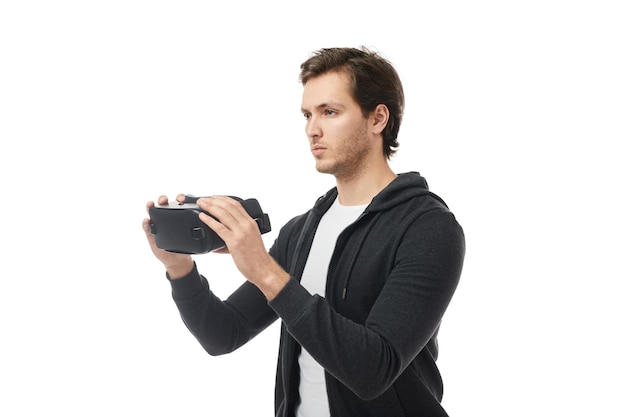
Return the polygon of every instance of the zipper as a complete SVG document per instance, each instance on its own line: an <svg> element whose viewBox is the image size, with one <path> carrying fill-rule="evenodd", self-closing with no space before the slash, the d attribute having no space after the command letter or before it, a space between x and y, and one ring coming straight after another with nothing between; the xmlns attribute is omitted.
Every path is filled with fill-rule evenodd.
<svg viewBox="0 0 626 417"><path fill-rule="evenodd" d="M335 281L332 279L327 279L334 276L335 268L337 264L338 253L337 249L345 247L345 241L347 241L346 234L353 229L354 229L359 221L369 213L366 208L359 216L359 217L345 228L339 235L336 242L328 269L326 285L326 294L333 294L337 291L332 291L329 287L330 283ZM347 287L349 279L349 274L345 278L340 293L341 300L345 300L347 295ZM352 265L349 266L348 272L352 271ZM353 258L353 263L356 261Z"/></svg>

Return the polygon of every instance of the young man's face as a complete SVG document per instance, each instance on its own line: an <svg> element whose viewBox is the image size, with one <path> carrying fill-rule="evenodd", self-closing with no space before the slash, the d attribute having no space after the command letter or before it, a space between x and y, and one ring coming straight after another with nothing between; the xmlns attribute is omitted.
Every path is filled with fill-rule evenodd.
<svg viewBox="0 0 626 417"><path fill-rule="evenodd" d="M368 119L364 117L358 104L351 96L349 88L349 76L342 72L330 72L308 80L304 87L302 102L302 111L306 119L306 132L316 164L316 168L319 172L332 174L338 179L349 179L357 175L366 165L373 152L374 143L368 124Z"/></svg>

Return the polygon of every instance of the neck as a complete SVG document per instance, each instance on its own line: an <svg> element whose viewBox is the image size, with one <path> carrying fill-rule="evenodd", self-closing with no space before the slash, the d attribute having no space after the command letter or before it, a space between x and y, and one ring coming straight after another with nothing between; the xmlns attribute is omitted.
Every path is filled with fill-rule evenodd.
<svg viewBox="0 0 626 417"><path fill-rule="evenodd" d="M386 162L374 169L370 166L349 178L336 178L339 202L343 205L358 205L367 204L383 189L398 176L393 172Z"/></svg>

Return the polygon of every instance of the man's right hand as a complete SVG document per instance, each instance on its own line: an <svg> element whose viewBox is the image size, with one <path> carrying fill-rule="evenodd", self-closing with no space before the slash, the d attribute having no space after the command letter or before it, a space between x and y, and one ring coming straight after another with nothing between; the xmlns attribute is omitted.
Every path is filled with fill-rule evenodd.
<svg viewBox="0 0 626 417"><path fill-rule="evenodd" d="M191 256L186 254L180 254L166 251L157 247L154 237L151 232L150 227L150 218L144 218L142 224L148 242L153 253L159 261L163 263L170 279L179 279L189 274L192 270L194 266L194 262ZM168 204L169 199L165 196L160 196L158 199L158 204L163 205ZM146 204L146 210L149 211L155 204L152 200ZM177 201L184 202L185 198L184 194L179 194L176 198Z"/></svg>

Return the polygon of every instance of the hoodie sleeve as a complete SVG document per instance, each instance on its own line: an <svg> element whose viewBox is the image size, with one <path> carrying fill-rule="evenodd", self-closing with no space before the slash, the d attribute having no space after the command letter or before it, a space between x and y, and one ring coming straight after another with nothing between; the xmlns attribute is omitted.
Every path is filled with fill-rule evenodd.
<svg viewBox="0 0 626 417"><path fill-rule="evenodd" d="M169 280L172 287L172 295L184 323L189 330L210 355L219 355L231 352L245 344L277 319L276 314L269 308L265 296L253 285L246 282L225 300L221 300L212 292L206 279L201 276L194 264L194 268L188 276L175 280Z"/></svg>
<svg viewBox="0 0 626 417"><path fill-rule="evenodd" d="M465 251L465 241L463 231L452 214L446 211L434 211L421 216L408 228L395 255L393 267L386 277L385 283L369 313L364 323L357 323L337 313L324 298L308 293L294 278L270 304L282 320L290 333L330 374L352 390L360 398L373 399L385 392L416 357L436 333L444 313L456 289L460 277Z"/></svg>
<svg viewBox="0 0 626 417"><path fill-rule="evenodd" d="M220 355L232 352L248 342L271 324L277 320L277 315L269 306L265 297L259 289L248 281L245 282L225 300L218 298L211 290L208 280L198 272L196 264L187 276L180 279L170 280L173 298L185 325L207 352L212 355ZM296 245L292 240L297 238L295 234L291 233L292 229L305 220L307 216L301 215L290 220L281 230L282 239L277 239L275 243L270 250L270 254L275 257L279 263L286 264L287 260L294 254L288 251Z"/></svg>

